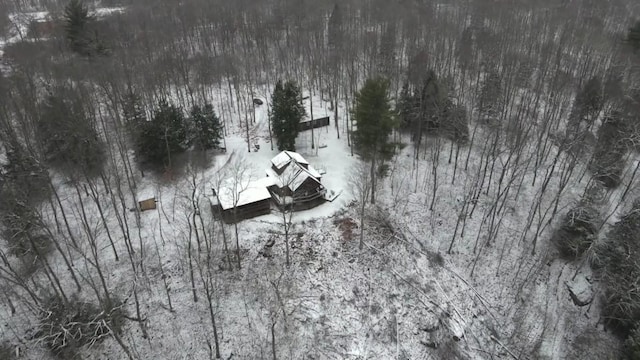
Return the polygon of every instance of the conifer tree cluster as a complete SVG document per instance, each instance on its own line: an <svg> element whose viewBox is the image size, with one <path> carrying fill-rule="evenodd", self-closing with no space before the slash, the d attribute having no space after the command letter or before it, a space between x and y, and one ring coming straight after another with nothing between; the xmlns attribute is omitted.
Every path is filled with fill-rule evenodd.
<svg viewBox="0 0 640 360"><path fill-rule="evenodd" d="M148 120L140 99L137 95L132 93L127 96L124 101L124 119L132 130L137 155L139 161L157 168L164 167L170 167L172 162L172 156L183 152L192 146L195 150L202 151L219 148L223 137L222 125L211 104L206 102L203 106L194 105L189 113L189 117L185 117L182 109L164 100L160 101L150 120Z"/></svg>
<svg viewBox="0 0 640 360"><path fill-rule="evenodd" d="M604 98L602 90L602 83L599 77L595 76L586 82L584 86L577 93L569 119L567 130L573 134L569 135L576 135L583 132L587 129L590 129L604 106Z"/></svg>
<svg viewBox="0 0 640 360"><path fill-rule="evenodd" d="M216 149L220 148L220 144L223 137L222 130L222 125L211 104L205 103L203 107L196 105L193 106L190 113L192 128L191 141L196 150L203 150Z"/></svg>
<svg viewBox="0 0 640 360"><path fill-rule="evenodd" d="M81 97L77 91L66 89L59 89L48 95L40 107L40 117L37 124L37 132L39 143L42 147L42 152L47 162L67 175L74 176L81 174L85 176L94 176L100 172L105 158L104 145L99 137L92 120L83 107Z"/></svg>
<svg viewBox="0 0 640 360"><path fill-rule="evenodd" d="M106 55L107 49L103 41L98 35L98 33L94 26L95 18L89 14L89 10L82 0L71 0L64 9L64 29L67 40L72 51L84 56Z"/></svg>
<svg viewBox="0 0 640 360"><path fill-rule="evenodd" d="M495 71L489 71L485 76L482 86L480 96L478 103L478 109L481 119L489 122L498 120L502 105L502 81L499 74Z"/></svg>
<svg viewBox="0 0 640 360"><path fill-rule="evenodd" d="M164 166L171 167L171 157L176 154L183 152L187 149L187 128L185 118L181 109L165 100L161 100L150 121L148 121L144 118L138 116L136 125L137 131L136 148L136 152L140 161L156 167Z"/></svg>
<svg viewBox="0 0 640 360"><path fill-rule="evenodd" d="M434 71L429 70L423 78L422 83L418 86L406 82L403 86L398 104L398 110L401 122L401 128L411 133L414 142L419 143L424 135L442 135L457 141L465 142L468 138L468 125L466 111L463 106L455 104L449 97L446 87L442 85Z"/></svg>
<svg viewBox="0 0 640 360"><path fill-rule="evenodd" d="M295 141L299 131L299 124L306 114L304 107L301 102L302 98L301 90L294 81L288 81L283 84L282 81L278 81L272 95L272 109L270 115L271 125L276 139L278 150L282 151L284 150L295 151Z"/></svg>
<svg viewBox="0 0 640 360"><path fill-rule="evenodd" d="M627 41L632 48L636 52L640 50L640 20L639 20L634 23L634 24L629 30L627 37Z"/></svg>
<svg viewBox="0 0 640 360"><path fill-rule="evenodd" d="M371 203L375 203L375 178L385 175L385 162L390 159L396 147L388 140L395 126L395 122L389 96L389 81L383 78L371 78L366 81L361 90L356 93L352 112L352 116L356 124L356 129L352 136L355 149L364 160L370 163L370 177L372 182Z"/></svg>
<svg viewBox="0 0 640 360"><path fill-rule="evenodd" d="M10 252L17 255L33 254L33 251L42 252L50 244L37 234L34 206L48 196L50 192L48 175L40 163L19 144L12 144L6 147L6 163L0 169L0 218L0 236L7 240Z"/></svg>

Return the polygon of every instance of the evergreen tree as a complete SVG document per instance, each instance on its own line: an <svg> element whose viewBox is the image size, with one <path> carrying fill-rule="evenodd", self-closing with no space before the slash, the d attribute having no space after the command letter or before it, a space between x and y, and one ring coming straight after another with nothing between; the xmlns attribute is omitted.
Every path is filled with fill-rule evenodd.
<svg viewBox="0 0 640 360"><path fill-rule="evenodd" d="M496 120L501 110L502 86L501 80L497 72L493 71L489 71L486 75L484 79L478 104L478 109L481 117L485 120Z"/></svg>
<svg viewBox="0 0 640 360"><path fill-rule="evenodd" d="M395 68L396 55L395 51L396 45L396 26L394 21L387 23L385 31L381 34L379 50L379 68L381 73L388 77L392 76L392 73Z"/></svg>
<svg viewBox="0 0 640 360"><path fill-rule="evenodd" d="M420 109L420 119L421 123L416 125L418 126L417 135L421 137L424 131L435 131L439 129L441 120L441 116L446 105L447 97L446 89L442 86L436 74L433 70L429 70L424 79L419 99Z"/></svg>
<svg viewBox="0 0 640 360"><path fill-rule="evenodd" d="M343 17L341 8L338 3L335 3L329 19L328 28L328 43L329 47L333 49L337 49L341 48L342 44L342 40L344 35L343 28Z"/></svg>
<svg viewBox="0 0 640 360"><path fill-rule="evenodd" d="M625 157L628 147L626 141L629 130L621 113L614 112L609 116L605 117L597 133L598 137L594 152L591 160L589 166L594 178L602 182L605 187L610 188L614 188L620 185L625 165Z"/></svg>
<svg viewBox="0 0 640 360"><path fill-rule="evenodd" d="M416 99L408 83L409 82L405 82L402 87L400 94L400 98L397 107L401 123L400 124L401 128L406 129L410 129L413 123L415 122L417 106L416 105Z"/></svg>
<svg viewBox="0 0 640 360"><path fill-rule="evenodd" d="M628 44L636 51L640 50L640 20L639 20L635 22L635 23L629 30L628 32L627 39Z"/></svg>
<svg viewBox="0 0 640 360"><path fill-rule="evenodd" d="M187 134L187 130L184 116L181 110L174 105L170 104L165 100L161 100L151 120L140 124L139 128L137 146L137 154L140 161L148 163L154 166L166 166L171 167L172 155L186 151Z"/></svg>
<svg viewBox="0 0 640 360"><path fill-rule="evenodd" d="M95 18L89 14L88 9L82 0L71 0L65 8L64 15L64 26L66 37L72 51L84 56L105 55L108 50L104 43L100 38L95 27Z"/></svg>
<svg viewBox="0 0 640 360"><path fill-rule="evenodd" d="M473 62L473 41L472 30L469 28L465 28L461 35L460 44L458 48L457 53L458 60L463 71L465 72L469 70Z"/></svg>
<svg viewBox="0 0 640 360"><path fill-rule="evenodd" d="M26 202L31 204L40 201L49 195L49 178L46 169L30 154L18 143L7 146L6 155L7 163L1 168L0 172L3 183L9 186L15 186L16 190L21 194L20 198Z"/></svg>
<svg viewBox="0 0 640 360"><path fill-rule="evenodd" d="M193 107L190 114L193 125L193 132L191 139L196 149L201 150L216 149L220 147L220 143L222 139L222 126L211 104L207 103L202 107L195 105Z"/></svg>
<svg viewBox="0 0 640 360"><path fill-rule="evenodd" d="M72 177L79 173L88 176L94 176L101 170L105 156L104 147L91 120L86 114L78 94L64 90L59 90L59 93L50 93L41 106L40 116L37 126L37 133L39 142L42 146L43 155L48 163Z"/></svg>
<svg viewBox="0 0 640 360"><path fill-rule="evenodd" d="M602 89L602 83L599 77L594 76L581 88L577 94L569 117L567 130L568 134L571 138L578 136L591 127L602 109L604 105L604 101Z"/></svg>
<svg viewBox="0 0 640 360"><path fill-rule="evenodd" d="M92 19L89 15L88 10L84 3L80 0L71 0L65 8L64 15L64 26L66 37L72 50L80 54L87 55L90 45L88 34L88 24Z"/></svg>
<svg viewBox="0 0 640 360"><path fill-rule="evenodd" d="M469 138L469 134L467 114L466 110L463 105L455 105L450 99L446 99L445 104L443 107L442 120L440 126L440 130L442 134L455 141L462 142L466 142Z"/></svg>
<svg viewBox="0 0 640 360"><path fill-rule="evenodd" d="M272 110L270 116L273 131L277 142L277 146L280 151L285 150L295 151L295 141L299 131L299 123L306 114L306 112L301 102L302 97L300 88L292 81L287 81L284 85L279 80L272 95Z"/></svg>
<svg viewBox="0 0 640 360"><path fill-rule="evenodd" d="M130 91L124 98L122 102L123 110L123 117L126 125L133 128L138 125L144 123L147 119L145 110L140 97L134 92Z"/></svg>
<svg viewBox="0 0 640 360"><path fill-rule="evenodd" d="M412 88L417 89L421 87L425 80L431 70L425 72L425 68L427 68L431 62L429 54L426 50L422 49L409 58L409 61L407 67L407 79L409 83Z"/></svg>
<svg viewBox="0 0 640 360"><path fill-rule="evenodd" d="M352 117L357 126L353 134L353 141L356 150L364 160L370 163L370 168L372 181L371 202L375 202L375 178L383 174L384 164L392 155L395 147L389 142L389 137L394 127L394 121L388 92L389 82L382 78L367 79L361 90L355 94L354 105L352 111Z"/></svg>

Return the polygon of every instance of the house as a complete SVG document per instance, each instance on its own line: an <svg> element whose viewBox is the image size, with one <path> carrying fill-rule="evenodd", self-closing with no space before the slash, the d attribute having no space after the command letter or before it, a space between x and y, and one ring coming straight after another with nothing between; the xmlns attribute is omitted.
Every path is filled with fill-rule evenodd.
<svg viewBox="0 0 640 360"><path fill-rule="evenodd" d="M272 184L267 187L276 205L281 208L293 207L294 210L302 210L309 209L322 204L325 200L326 189L321 183L321 174L314 168L309 163L306 159L296 152L284 151L274 157L271 161L271 167L266 170L267 178L272 179Z"/></svg>
<svg viewBox="0 0 640 360"><path fill-rule="evenodd" d="M247 179L243 179L236 181L233 179L228 179L222 183L218 189L213 189L213 194L210 198L210 200L214 214L220 214L223 220L227 223L232 223L243 220L270 213L272 196L266 187L272 185L272 179L264 179L256 181L251 181Z"/></svg>
<svg viewBox="0 0 640 360"><path fill-rule="evenodd" d="M271 166L266 171L267 176L261 179L237 179L229 178L221 182L217 189L212 189L212 195L209 197L213 213L219 215L227 223L232 223L270 213L272 202L281 209L306 210L319 205L325 202L326 189L321 183L321 174L302 156L296 152L284 151L274 157L271 161Z"/></svg>
<svg viewBox="0 0 640 360"><path fill-rule="evenodd" d="M62 28L62 24L60 22L47 17L48 18L33 20L29 23L27 30L28 30L28 37L35 39L50 39L55 35L57 31Z"/></svg>

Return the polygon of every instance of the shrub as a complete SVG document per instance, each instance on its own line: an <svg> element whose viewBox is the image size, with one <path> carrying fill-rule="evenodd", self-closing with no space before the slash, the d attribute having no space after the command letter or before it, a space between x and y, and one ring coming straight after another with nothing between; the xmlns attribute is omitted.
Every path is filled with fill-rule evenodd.
<svg viewBox="0 0 640 360"><path fill-rule="evenodd" d="M191 115L192 129L190 136L191 141L196 149L201 150L216 149L220 148L220 144L223 136L223 130L222 125L211 104L205 103L202 107L195 105L192 107L190 115Z"/></svg>
<svg viewBox="0 0 640 360"><path fill-rule="evenodd" d="M58 297L51 297L46 301L40 316L39 332L35 335L44 342L54 355L61 359L71 359L77 357L78 350L85 345L92 345L101 341L110 335L112 331L119 334L122 330L125 314L121 301L114 301L115 305L107 309L101 309L96 305L76 299L71 299L67 304Z"/></svg>
<svg viewBox="0 0 640 360"><path fill-rule="evenodd" d="M76 90L60 88L49 94L40 106L41 112L37 127L38 140L42 145L43 154L50 165L63 171L68 177L76 177L80 175L96 176L101 170L106 156L104 145L100 139L89 114L84 107L84 100L80 94L80 90Z"/></svg>
<svg viewBox="0 0 640 360"><path fill-rule="evenodd" d="M13 345L8 342L5 341L0 343L0 359L7 360L12 360L16 359L15 353Z"/></svg>
<svg viewBox="0 0 640 360"><path fill-rule="evenodd" d="M584 204L580 204L565 215L562 226L553 234L552 241L558 249L562 257L574 259L580 257L592 244L597 232L597 228L596 223L599 216L598 211L591 206Z"/></svg>
<svg viewBox="0 0 640 360"><path fill-rule="evenodd" d="M8 244L10 253L21 256L30 254L36 256L46 254L50 249L52 242L49 236L38 234L37 215L32 207L11 196L6 196L8 192L0 192L0 197L4 200L0 206L0 223L2 226L0 233L6 240Z"/></svg>
<svg viewBox="0 0 640 360"><path fill-rule="evenodd" d="M7 162L0 170L0 174L5 181L4 184L0 184L0 191L4 192L10 190L27 203L34 204L48 198L50 194L49 177L47 171L38 160L23 147L17 143L7 147L6 156ZM1 197L6 199L6 194Z"/></svg>
<svg viewBox="0 0 640 360"><path fill-rule="evenodd" d="M627 148L624 135L627 130L623 120L618 113L604 119L603 123L598 131L598 138L594 153L589 165L595 179L601 181L606 188L614 188L620 185L621 181L621 177L625 166L625 156Z"/></svg>
<svg viewBox="0 0 640 360"><path fill-rule="evenodd" d="M596 249L594 256L597 261L593 262L596 268L599 268L599 275L601 282L605 287L604 292L605 300L603 306L603 317L608 325L626 335L635 325L640 319L640 293L636 291L638 278L640 278L640 201L636 199L631 210L620 219L609 233L607 241Z"/></svg>
<svg viewBox="0 0 640 360"><path fill-rule="evenodd" d="M463 105L454 105L451 101L447 99L445 107L443 111L442 118L443 118L439 125L439 131L445 136L456 142L464 143L469 140L469 135L468 122L466 110Z"/></svg>
<svg viewBox="0 0 640 360"><path fill-rule="evenodd" d="M636 328L630 333L625 342L625 349L628 359L633 360L640 360L640 330L636 325Z"/></svg>

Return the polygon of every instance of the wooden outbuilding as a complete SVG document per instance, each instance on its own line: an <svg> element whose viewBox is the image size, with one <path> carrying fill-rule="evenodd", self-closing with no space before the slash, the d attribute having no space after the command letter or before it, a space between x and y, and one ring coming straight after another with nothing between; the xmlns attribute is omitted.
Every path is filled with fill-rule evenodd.
<svg viewBox="0 0 640 360"><path fill-rule="evenodd" d="M329 116L321 118L306 121L300 122L298 127L299 131L303 131L322 127L329 126L330 120Z"/></svg>

